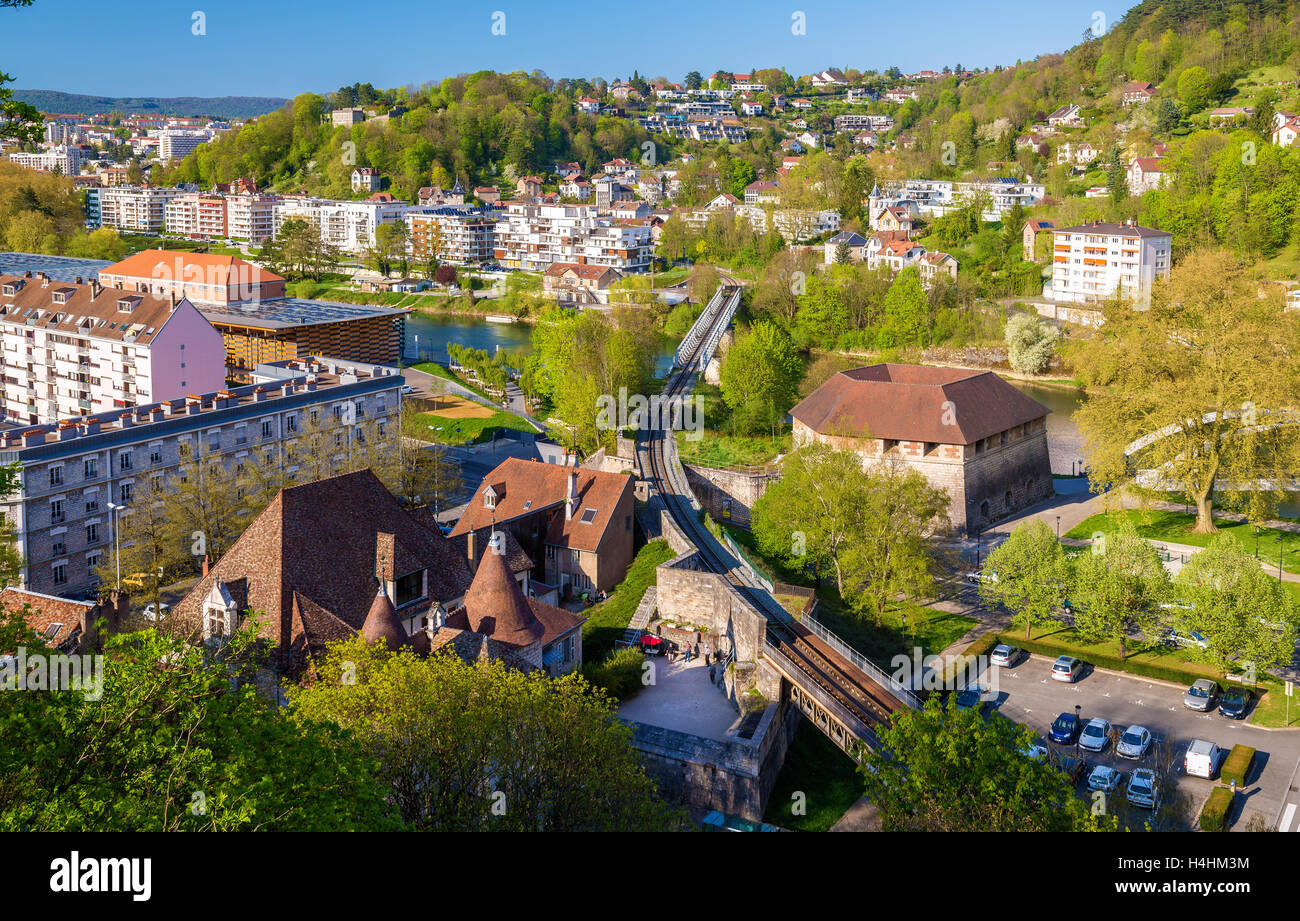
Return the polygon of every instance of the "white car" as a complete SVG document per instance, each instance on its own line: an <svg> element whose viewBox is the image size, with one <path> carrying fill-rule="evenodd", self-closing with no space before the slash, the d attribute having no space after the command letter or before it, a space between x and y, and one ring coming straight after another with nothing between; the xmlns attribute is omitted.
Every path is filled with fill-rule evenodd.
<svg viewBox="0 0 1300 921"><path fill-rule="evenodd" d="M1153 770L1146 768L1139 768L1134 771L1127 785L1126 796L1129 803L1136 806L1153 809L1158 805L1160 797L1156 774Z"/></svg>
<svg viewBox="0 0 1300 921"><path fill-rule="evenodd" d="M144 618L150 621L157 621L165 617L170 608L169 604L161 603L156 607L152 602L143 609L143 614Z"/></svg>
<svg viewBox="0 0 1300 921"><path fill-rule="evenodd" d="M999 580L996 572L990 571L988 572L968 572L965 576L966 581L973 584L988 583L997 583Z"/></svg>
<svg viewBox="0 0 1300 921"><path fill-rule="evenodd" d="M1092 718L1084 726L1079 737L1078 744L1081 749L1092 752L1100 752L1104 750L1109 740L1111 730L1111 726L1107 720L1100 718Z"/></svg>
<svg viewBox="0 0 1300 921"><path fill-rule="evenodd" d="M1221 754L1219 747L1213 742L1198 739L1191 742L1186 750L1184 762L1184 770L1187 775L1201 777L1208 779L1212 778Z"/></svg>
<svg viewBox="0 0 1300 921"><path fill-rule="evenodd" d="M1127 728L1117 744L1115 751L1117 756L1131 760L1139 760L1146 754L1152 743L1152 734L1146 727L1134 725Z"/></svg>
<svg viewBox="0 0 1300 921"><path fill-rule="evenodd" d="M1097 765L1089 775L1087 785L1090 790L1111 793L1117 790L1123 779L1123 773L1108 765Z"/></svg>
<svg viewBox="0 0 1300 921"><path fill-rule="evenodd" d="M1040 744L1033 744L1019 751L1021 755L1039 761L1045 761L1048 757L1049 753L1047 748Z"/></svg>
<svg viewBox="0 0 1300 921"><path fill-rule="evenodd" d="M992 651L990 658L991 665L998 667L1010 667L1021 658L1022 652L1019 648L1010 646L1006 644L998 644Z"/></svg>
<svg viewBox="0 0 1300 921"><path fill-rule="evenodd" d="M400 392L404 395L412 393L414 388L409 384L405 384L400 388Z"/></svg>
<svg viewBox="0 0 1300 921"><path fill-rule="evenodd" d="M1072 683L1078 680L1082 675L1084 668L1084 663L1076 657L1061 655L1055 662L1052 668L1051 677L1055 680Z"/></svg>

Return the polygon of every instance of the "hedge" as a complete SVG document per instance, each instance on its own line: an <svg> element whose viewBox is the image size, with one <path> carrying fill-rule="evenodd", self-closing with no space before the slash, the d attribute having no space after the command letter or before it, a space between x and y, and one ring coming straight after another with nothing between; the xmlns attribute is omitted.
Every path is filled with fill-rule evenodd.
<svg viewBox="0 0 1300 921"><path fill-rule="evenodd" d="M1019 647L1029 652L1054 657L1062 655L1075 656L1094 666L1120 671L1139 676L1189 685L1208 676L1201 672L1186 671L1173 667L1137 662L1130 658L1122 661L1114 656L1082 650L1076 647L1060 645L1038 639L1026 639L1022 636L1001 633L995 641Z"/></svg>
<svg viewBox="0 0 1300 921"><path fill-rule="evenodd" d="M1213 789L1200 815L1199 824L1202 831L1226 831L1228 818L1236 796L1235 792L1226 787L1219 786Z"/></svg>
<svg viewBox="0 0 1300 921"><path fill-rule="evenodd" d="M1238 744L1233 746L1232 750L1224 762L1220 771L1220 782L1227 785L1235 781L1238 788L1244 787L1251 770L1256 753L1256 748Z"/></svg>
<svg viewBox="0 0 1300 921"><path fill-rule="evenodd" d="M616 650L599 664L589 664L582 669L583 676L590 684L606 690L612 697L621 702L643 689L642 677L646 658L639 648L630 645Z"/></svg>

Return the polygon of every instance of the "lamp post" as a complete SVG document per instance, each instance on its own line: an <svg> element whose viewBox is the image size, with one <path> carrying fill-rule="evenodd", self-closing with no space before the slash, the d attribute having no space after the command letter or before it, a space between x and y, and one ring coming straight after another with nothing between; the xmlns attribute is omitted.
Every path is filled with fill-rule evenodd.
<svg viewBox="0 0 1300 921"><path fill-rule="evenodd" d="M1255 555L1258 562L1259 556L1258 541L1259 533L1260 529L1258 525L1254 525L1255 549Z"/></svg>
<svg viewBox="0 0 1300 921"><path fill-rule="evenodd" d="M1284 543L1283 540L1285 532L1280 530L1277 538L1279 545L1278 580L1280 583L1282 580L1282 574L1283 552Z"/></svg>
<svg viewBox="0 0 1300 921"><path fill-rule="evenodd" d="M978 571L980 567L981 541L982 537L982 531L978 526L976 530L977 540L977 561L976 570Z"/></svg>
<svg viewBox="0 0 1300 921"><path fill-rule="evenodd" d="M1055 516L1056 524L1056 535L1059 544L1060 538L1060 515Z"/></svg>
<svg viewBox="0 0 1300 921"><path fill-rule="evenodd" d="M121 587L120 564L120 517L119 513L125 508L108 500L107 505L113 516L113 526L115 549L115 559L116 587L119 591Z"/></svg>
<svg viewBox="0 0 1300 921"><path fill-rule="evenodd" d="M1081 705L1077 704L1075 705L1076 725L1076 734L1075 736L1076 754L1080 753L1079 752L1081 737Z"/></svg>

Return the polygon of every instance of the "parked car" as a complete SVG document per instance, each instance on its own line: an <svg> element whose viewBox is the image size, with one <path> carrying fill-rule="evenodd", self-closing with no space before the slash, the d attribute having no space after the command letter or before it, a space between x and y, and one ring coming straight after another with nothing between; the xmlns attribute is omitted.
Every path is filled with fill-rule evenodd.
<svg viewBox="0 0 1300 921"><path fill-rule="evenodd" d="M1139 768L1134 771L1128 782L1126 796L1129 803L1136 806L1154 809L1158 804L1160 797L1156 772L1147 768Z"/></svg>
<svg viewBox="0 0 1300 921"><path fill-rule="evenodd" d="M1122 782L1124 777L1123 773L1112 767L1105 765L1099 765L1094 767L1088 777L1087 785L1090 790L1108 793L1116 792Z"/></svg>
<svg viewBox="0 0 1300 921"><path fill-rule="evenodd" d="M1050 738L1052 742L1065 745L1073 744L1080 728L1080 720L1074 713L1063 712L1053 722L1050 732Z"/></svg>
<svg viewBox="0 0 1300 921"><path fill-rule="evenodd" d="M965 577L966 581L973 584L979 584L984 582L997 583L998 579L997 573L992 571L986 572L976 572L968 572Z"/></svg>
<svg viewBox="0 0 1300 921"><path fill-rule="evenodd" d="M1011 667L1021 658L1023 651L1017 647L1010 646L1005 644L998 644L992 651L990 658L991 665L999 667Z"/></svg>
<svg viewBox="0 0 1300 921"><path fill-rule="evenodd" d="M1208 779L1212 777L1220 759L1221 750L1215 743L1203 740L1193 740L1189 745L1185 754L1184 763L1184 770L1187 775L1201 777Z"/></svg>
<svg viewBox="0 0 1300 921"><path fill-rule="evenodd" d="M1120 757L1132 760L1139 760L1146 754L1152 743L1152 734L1147 728L1136 725L1127 728L1116 745L1115 753Z"/></svg>
<svg viewBox="0 0 1300 921"><path fill-rule="evenodd" d="M1076 657L1062 655L1057 659L1052 668L1051 677L1055 680L1072 683L1078 680L1083 675L1084 663Z"/></svg>
<svg viewBox="0 0 1300 921"><path fill-rule="evenodd" d="M1196 647L1200 649L1208 649L1210 644L1207 638L1198 631L1193 630L1187 635L1173 629L1168 629L1161 639L1164 645L1174 648L1181 648Z"/></svg>
<svg viewBox="0 0 1300 921"><path fill-rule="evenodd" d="M1020 750L1020 754L1032 759L1042 761L1047 759L1049 754L1048 749L1044 746L1040 744L1033 744Z"/></svg>
<svg viewBox="0 0 1300 921"><path fill-rule="evenodd" d="M1060 769L1070 780L1072 784L1077 784L1080 777L1087 768L1087 763L1084 759L1070 755L1062 758L1058 765Z"/></svg>
<svg viewBox="0 0 1300 921"><path fill-rule="evenodd" d="M160 603L157 607L152 602L144 607L142 614L144 618L150 621L156 621L164 618L171 607L167 603Z"/></svg>
<svg viewBox="0 0 1300 921"><path fill-rule="evenodd" d="M1184 698L1184 706L1188 709L1203 712L1212 711L1217 705L1221 692L1221 687L1215 681L1208 679L1198 679L1187 691Z"/></svg>
<svg viewBox="0 0 1300 921"><path fill-rule="evenodd" d="M1100 752L1104 750L1110 738L1111 726L1107 720L1099 718L1092 718L1082 729L1079 739L1079 745L1081 749L1093 752Z"/></svg>
<svg viewBox="0 0 1300 921"><path fill-rule="evenodd" d="M982 711L986 701L986 689L978 684L971 684L960 690L954 696L958 710L973 709Z"/></svg>
<svg viewBox="0 0 1300 921"><path fill-rule="evenodd" d="M1224 692L1217 711L1222 715L1231 719L1243 719L1249 710L1254 696L1248 689L1241 687L1231 687Z"/></svg>
<svg viewBox="0 0 1300 921"><path fill-rule="evenodd" d="M404 395L412 393L414 389L412 385L408 384L403 384L400 389L400 392Z"/></svg>

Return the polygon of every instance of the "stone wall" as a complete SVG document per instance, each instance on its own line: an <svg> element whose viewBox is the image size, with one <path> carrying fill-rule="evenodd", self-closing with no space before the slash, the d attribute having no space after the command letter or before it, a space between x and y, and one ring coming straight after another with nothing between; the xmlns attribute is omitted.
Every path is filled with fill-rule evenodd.
<svg viewBox="0 0 1300 921"><path fill-rule="evenodd" d="M1033 306L1040 317L1062 322L1093 328L1099 327L1103 323L1104 319L1102 312L1098 309L1059 304L1048 302L1034 302Z"/></svg>
<svg viewBox="0 0 1300 921"><path fill-rule="evenodd" d="M684 465L687 482L699 502L715 520L749 527L752 505L763 495L770 484L780 478L780 471L775 467L758 471L733 470L692 465Z"/></svg>

